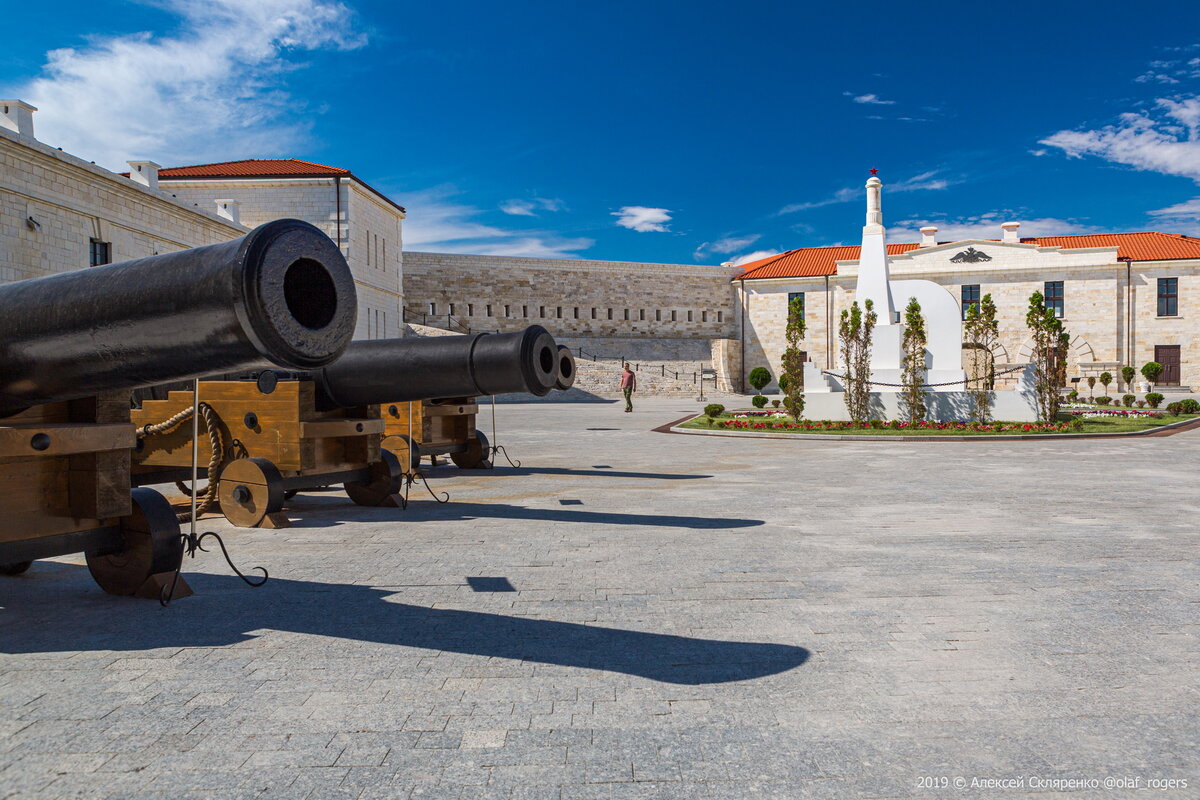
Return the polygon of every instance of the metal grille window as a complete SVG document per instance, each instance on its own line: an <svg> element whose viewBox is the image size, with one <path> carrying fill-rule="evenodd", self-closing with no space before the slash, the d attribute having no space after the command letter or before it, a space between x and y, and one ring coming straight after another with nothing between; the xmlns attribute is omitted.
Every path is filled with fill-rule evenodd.
<svg viewBox="0 0 1200 800"><path fill-rule="evenodd" d="M111 243L101 241L94 238L90 239L89 256L89 265L93 267L110 263L111 261Z"/></svg>
<svg viewBox="0 0 1200 800"><path fill-rule="evenodd" d="M1044 289L1045 307L1053 311L1054 315L1060 319L1064 317L1064 285L1062 281L1047 281L1044 285Z"/></svg>
<svg viewBox="0 0 1200 800"><path fill-rule="evenodd" d="M1158 278L1157 283L1157 310L1158 316L1176 316L1178 312L1178 278Z"/></svg>
<svg viewBox="0 0 1200 800"><path fill-rule="evenodd" d="M805 294L801 292L788 293L788 308L790 314L790 308L793 301L798 299L800 301L801 311L801 319L803 320L805 316L804 301L805 303Z"/></svg>
<svg viewBox="0 0 1200 800"><path fill-rule="evenodd" d="M967 318L968 309L973 305L979 306L980 302L980 285L963 285L961 288L961 302L962 320Z"/></svg>

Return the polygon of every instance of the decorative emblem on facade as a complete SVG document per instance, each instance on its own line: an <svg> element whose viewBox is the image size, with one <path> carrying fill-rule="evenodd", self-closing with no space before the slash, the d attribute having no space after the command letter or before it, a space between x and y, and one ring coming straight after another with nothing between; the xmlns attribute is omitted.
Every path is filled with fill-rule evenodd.
<svg viewBox="0 0 1200 800"><path fill-rule="evenodd" d="M975 263L984 262L992 260L990 256L983 252L977 250L973 247L968 247L966 250L958 253L949 260L953 263Z"/></svg>

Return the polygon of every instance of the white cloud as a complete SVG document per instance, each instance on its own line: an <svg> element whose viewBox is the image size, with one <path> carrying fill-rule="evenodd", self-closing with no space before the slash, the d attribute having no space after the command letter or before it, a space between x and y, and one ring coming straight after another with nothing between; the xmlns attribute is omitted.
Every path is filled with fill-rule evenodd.
<svg viewBox="0 0 1200 800"><path fill-rule="evenodd" d="M1079 158L1090 155L1138 169L1185 177L1200 181L1200 97L1191 96L1177 99L1159 98L1153 112L1122 114L1116 123L1092 130L1060 131L1039 142L1063 150L1068 157Z"/></svg>
<svg viewBox="0 0 1200 800"><path fill-rule="evenodd" d="M1154 219L1154 224L1173 233L1182 233L1195 236L1200 236L1200 197L1195 197L1190 200L1165 208L1149 211L1148 215Z"/></svg>
<svg viewBox="0 0 1200 800"><path fill-rule="evenodd" d="M669 209L637 206L625 206L611 215L618 217L616 225L640 232L669 232L668 222L672 219L672 213Z"/></svg>
<svg viewBox="0 0 1200 800"><path fill-rule="evenodd" d="M855 96L850 92L845 92L842 94L852 97L853 102L860 104L887 105L893 105L897 102L893 100L886 100L882 99L877 95L873 93L869 93Z"/></svg>
<svg viewBox="0 0 1200 800"><path fill-rule="evenodd" d="M593 239L565 237L552 231L503 229L476 221L482 210L455 200L458 192L451 187L439 187L416 192L402 193L407 216L404 226L404 246L406 250L494 255L560 258L577 256L579 251L589 249L594 243Z"/></svg>
<svg viewBox="0 0 1200 800"><path fill-rule="evenodd" d="M38 106L38 138L113 169L123 169L127 158L151 158L169 164L265 155L283 155L304 141L308 127L287 119L297 102L276 86L279 75L297 66L291 57L303 51L323 49L350 50L365 44L365 37L351 30L352 13L341 2L324 0L161 0L160 5L182 17L178 31L162 37L148 32L92 38L85 47L50 50L41 76L4 91Z"/></svg>
<svg viewBox="0 0 1200 800"><path fill-rule="evenodd" d="M765 258L771 256L776 255L778 251L766 250L759 250L736 257L730 261L734 266L738 266Z"/></svg>
<svg viewBox="0 0 1200 800"><path fill-rule="evenodd" d="M943 190L962 181L936 177L940 171L935 170L921 173L891 184L884 184L884 193L893 192L905 192L923 190ZM865 200L864 188L842 188L829 197L821 200L786 205L775 214L780 215L863 199Z"/></svg>
<svg viewBox="0 0 1200 800"><path fill-rule="evenodd" d="M901 242L920 241L919 228L927 226L938 227L937 240L947 242L968 239L999 239L1002 235L1001 222L1020 221L1019 236L1027 237L1098 233L1109 232L1107 229L1072 220L1048 217L1028 219L1023 219L1011 212L991 212L986 214L948 219L913 219L901 221L887 231L892 241Z"/></svg>
<svg viewBox="0 0 1200 800"><path fill-rule="evenodd" d="M535 198L531 200L514 199L506 201L499 206L500 210L506 214L520 216L538 216L538 211L549 211L554 212L564 210L565 205L561 200L545 198Z"/></svg>
<svg viewBox="0 0 1200 800"><path fill-rule="evenodd" d="M699 260L710 254L728 254L752 245L761 238L761 234L752 234L744 236L734 236L724 237L712 242L705 242L698 247L693 255Z"/></svg>

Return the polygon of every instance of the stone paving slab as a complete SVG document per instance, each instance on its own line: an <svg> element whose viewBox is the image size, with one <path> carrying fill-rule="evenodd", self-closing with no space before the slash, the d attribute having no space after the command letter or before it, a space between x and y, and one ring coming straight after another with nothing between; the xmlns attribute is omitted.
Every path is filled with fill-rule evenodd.
<svg viewBox="0 0 1200 800"><path fill-rule="evenodd" d="M650 399L629 415L613 404L504 405L498 438L523 465L481 472L435 469L430 482L453 497L446 506L416 492L408 511L355 507L338 491L296 497L289 530L241 530L213 520L240 566L265 565L273 577L263 589L247 589L212 552L186 564L195 595L171 605L105 596L76 556L37 563L25 576L0 579L0 798L943 798L1111 798L1143 795L1128 788L1037 783L1117 777L1188 782L1159 796L1200 797L1200 705L1196 549L1198 432L1153 439L991 443L835 442L672 436L649 431L697 408L691 401ZM1014 788L955 788L954 778L1024 779Z"/></svg>

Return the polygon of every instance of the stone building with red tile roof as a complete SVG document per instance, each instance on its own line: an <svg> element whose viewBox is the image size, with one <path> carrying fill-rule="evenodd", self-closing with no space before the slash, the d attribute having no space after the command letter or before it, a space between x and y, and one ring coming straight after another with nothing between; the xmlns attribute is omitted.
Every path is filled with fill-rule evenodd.
<svg viewBox="0 0 1200 800"><path fill-rule="evenodd" d="M1156 231L1020 238L1018 222L1003 223L1000 238L938 242L935 228L922 228L922 242L887 245L892 279L920 279L938 282L958 298L964 309L989 293L999 309L1000 337L995 354L999 365L1026 363L1030 345L1025 318L1032 292L1041 292L1073 337L1067 376L1081 378L1107 371L1117 376L1125 364L1139 368L1152 359L1166 365L1160 386L1200 386L1200 345L1195 345L1197 326L1189 318L1200 299L1200 238ZM802 247L748 263L736 278L745 371L764 364L777 376L784 344L784 328L789 297L802 294L806 312L807 334L804 342L809 359L824 369L838 369L837 320L853 299L858 271L859 246Z"/></svg>

